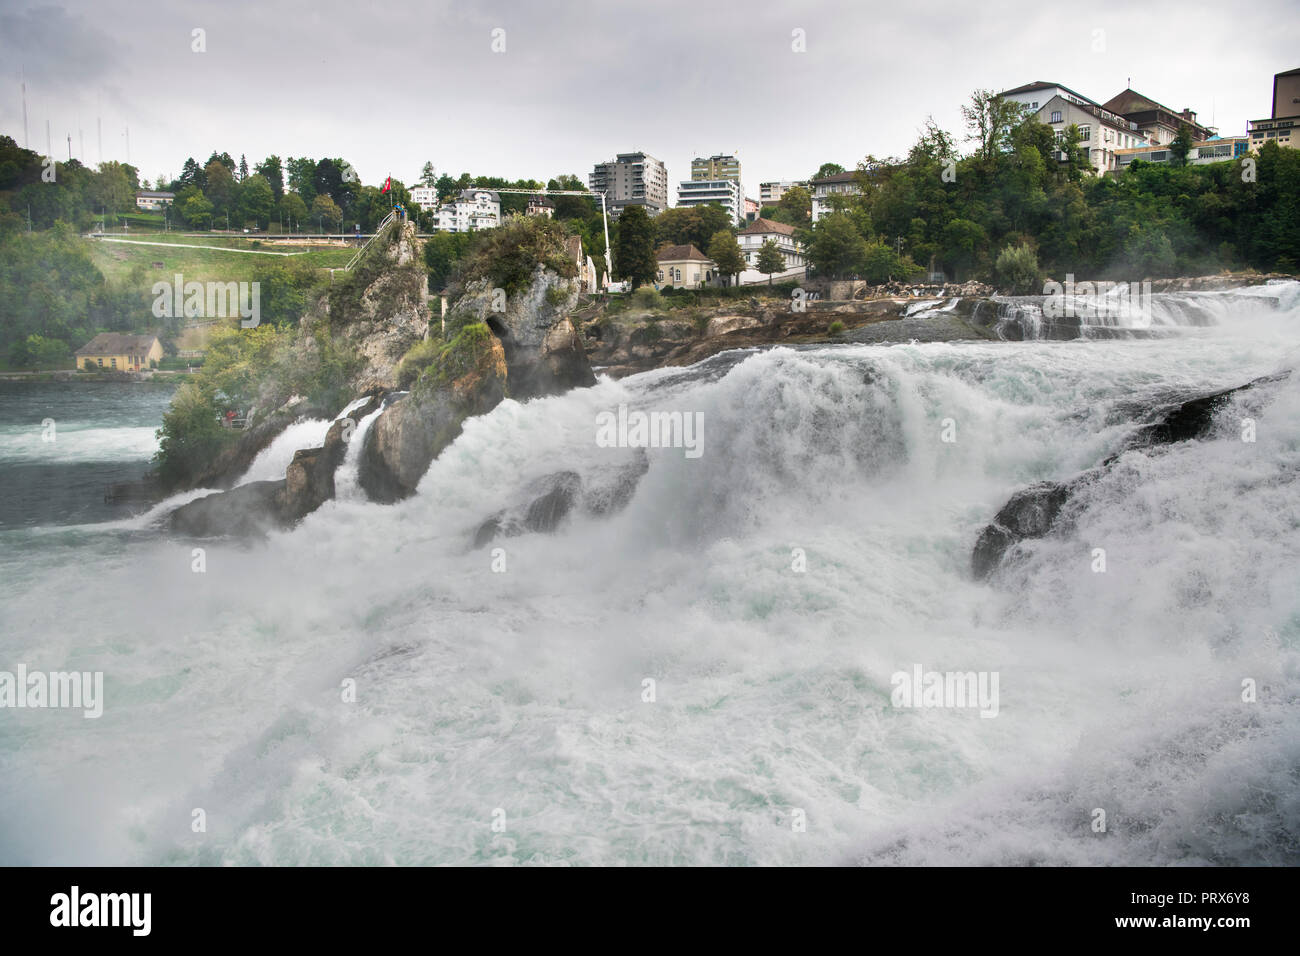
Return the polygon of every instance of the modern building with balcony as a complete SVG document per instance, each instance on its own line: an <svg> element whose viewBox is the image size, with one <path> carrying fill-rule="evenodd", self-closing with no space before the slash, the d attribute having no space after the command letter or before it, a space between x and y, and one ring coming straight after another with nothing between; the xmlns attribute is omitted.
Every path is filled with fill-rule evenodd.
<svg viewBox="0 0 1300 956"><path fill-rule="evenodd" d="M729 179L717 180L692 180L679 183L676 206L686 207L716 204L727 210L734 225L744 221L744 199L740 183Z"/></svg>
<svg viewBox="0 0 1300 956"><path fill-rule="evenodd" d="M594 192L603 193L610 214L616 216L629 206L640 205L652 216L664 211L668 204L668 182L666 168L663 162L643 152L618 154L614 160L596 164L589 178L589 187Z"/></svg>

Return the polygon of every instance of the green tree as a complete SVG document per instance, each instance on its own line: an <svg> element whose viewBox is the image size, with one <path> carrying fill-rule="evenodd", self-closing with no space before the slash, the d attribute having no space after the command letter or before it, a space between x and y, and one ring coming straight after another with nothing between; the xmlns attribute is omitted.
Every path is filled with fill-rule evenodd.
<svg viewBox="0 0 1300 956"><path fill-rule="evenodd" d="M206 229L210 227L214 209L213 204L201 193L195 193L187 198L182 206L181 213L185 221L190 225L199 229Z"/></svg>
<svg viewBox="0 0 1300 956"><path fill-rule="evenodd" d="M331 227L341 227L342 219L342 212L330 196L326 194L318 194L312 204L309 216L309 221L316 224L319 229L325 229Z"/></svg>
<svg viewBox="0 0 1300 956"><path fill-rule="evenodd" d="M808 222L811 217L811 194L807 188L796 185L786 189L778 203L779 210L783 213L782 221L790 225L801 226Z"/></svg>
<svg viewBox="0 0 1300 956"><path fill-rule="evenodd" d="M808 247L808 259L817 271L833 277L846 277L859 273L866 254L866 242L857 230L851 217L844 212L833 212L822 217L813 229L811 242Z"/></svg>
<svg viewBox="0 0 1300 956"><path fill-rule="evenodd" d="M272 189L275 202L279 202L284 197L284 173L280 158L276 155L272 154L256 166L254 171L265 178Z"/></svg>
<svg viewBox="0 0 1300 956"><path fill-rule="evenodd" d="M1169 147L1172 165L1181 167L1187 165L1188 156L1193 145L1193 135L1189 124L1183 123L1179 128Z"/></svg>
<svg viewBox="0 0 1300 956"><path fill-rule="evenodd" d="M131 167L117 162L101 163L97 174L92 178L91 191L91 198L110 218L134 207L134 188L131 177Z"/></svg>
<svg viewBox="0 0 1300 956"><path fill-rule="evenodd" d="M295 223L300 224L307 218L308 208L300 195L294 191L285 194L279 205L279 210L285 230L292 229Z"/></svg>
<svg viewBox="0 0 1300 956"><path fill-rule="evenodd" d="M295 158L289 157L286 162L286 168L288 172L288 188L293 192L298 194L306 204L312 203L316 196L316 190L314 184L314 179L317 166L316 162L306 157Z"/></svg>
<svg viewBox="0 0 1300 956"><path fill-rule="evenodd" d="M836 163L827 162L822 164L811 179L821 179L840 174L846 171L844 167Z"/></svg>
<svg viewBox="0 0 1300 956"><path fill-rule="evenodd" d="M617 221L617 233L614 243L614 273L617 278L630 281L633 289L654 279L657 269L657 261L655 255L655 231L654 224L643 206L634 205L625 208Z"/></svg>
<svg viewBox="0 0 1300 956"><path fill-rule="evenodd" d="M154 460L157 472L165 487L175 487L210 463L231 436L219 423L219 410L210 391L204 391L194 384L186 383L178 388L158 430L159 448Z"/></svg>
<svg viewBox="0 0 1300 956"><path fill-rule="evenodd" d="M275 207L275 200L273 190L270 184L261 173L250 175L242 184L240 194L240 217L245 222L252 222L259 226L265 227L271 218Z"/></svg>
<svg viewBox="0 0 1300 956"><path fill-rule="evenodd" d="M746 261L735 236L730 230L723 229L713 235L708 245L707 255L715 263L718 273L723 276L728 284L745 269Z"/></svg>
<svg viewBox="0 0 1300 956"><path fill-rule="evenodd" d="M761 246L757 259L757 270L769 276L769 286L772 282L772 274L785 270L785 260L775 240L767 239Z"/></svg>
<svg viewBox="0 0 1300 956"><path fill-rule="evenodd" d="M429 287L431 291L441 291L447 287L452 277L455 265L465 255L472 237L471 233L460 233L438 232L425 241L424 252L425 263L429 273Z"/></svg>
<svg viewBox="0 0 1300 956"><path fill-rule="evenodd" d="M60 339L50 338L37 334L30 334L19 346L19 357L11 354L13 364L36 369L49 369L62 368L68 364L71 356L68 344Z"/></svg>
<svg viewBox="0 0 1300 956"><path fill-rule="evenodd" d="M975 90L971 97L970 104L960 107L968 132L967 139L976 143L976 154L980 159L989 160L1002 150L1009 148L1011 133L1030 114L1030 108L1017 102L1006 100L992 90Z"/></svg>
<svg viewBox="0 0 1300 956"><path fill-rule="evenodd" d="M666 210L653 219L656 236L656 247L666 244L676 245L693 244L703 251L716 232L729 228L732 223L731 215L725 208L716 204L678 207Z"/></svg>
<svg viewBox="0 0 1300 956"><path fill-rule="evenodd" d="M203 193L213 206L214 215L227 214L234 211L234 202L236 194L236 185L232 174L221 161L213 159L205 168L205 173L208 184Z"/></svg>
<svg viewBox="0 0 1300 956"><path fill-rule="evenodd" d="M1016 246L1008 246L1002 250L996 261L995 271L998 282L1003 289L1011 294L1022 295L1034 294L1042 291L1042 277L1035 252L1029 245L1023 243Z"/></svg>

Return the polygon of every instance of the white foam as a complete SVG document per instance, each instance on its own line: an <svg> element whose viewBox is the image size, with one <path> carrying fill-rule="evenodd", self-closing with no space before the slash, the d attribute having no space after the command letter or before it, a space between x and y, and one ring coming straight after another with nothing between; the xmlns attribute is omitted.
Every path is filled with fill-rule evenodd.
<svg viewBox="0 0 1300 956"><path fill-rule="evenodd" d="M340 499L262 544L210 543L198 574L189 543L159 538L122 552L112 538L1 553L0 660L106 671L104 718L19 711L0 733L0 859L48 863L819 863L834 862L1293 863L1298 817L1291 794L1300 722L1289 702L1300 692L1300 531L1294 519L1300 461L1300 378L1226 406L1211 439L1125 457L1080 498L1077 531L1033 544L1020 567L989 584L972 581L968 562L978 532L1013 491L1035 480L1069 478L1120 448L1133 427L1130 405L1249 381L1297 352L1300 328L1233 317L1202 337L1099 342L857 346L726 355L691 369L664 369L524 404L508 400L478 419L433 463L415 496L393 507ZM600 518L577 509L554 534L526 534L472 549L475 527L556 471L575 471L588 487L635 463L637 450L596 446L596 414L619 406L704 413L703 457L656 449L625 511ZM1000 716L891 707L890 676L912 666L1001 673ZM1267 690L1253 709L1239 700L1246 676ZM1095 807L1111 811L1104 839L1089 830ZM192 808L208 809L208 833L189 833ZM1107 549L1108 572L1092 573L1093 548ZM1256 442L1239 440L1244 416L1256 420Z"/></svg>

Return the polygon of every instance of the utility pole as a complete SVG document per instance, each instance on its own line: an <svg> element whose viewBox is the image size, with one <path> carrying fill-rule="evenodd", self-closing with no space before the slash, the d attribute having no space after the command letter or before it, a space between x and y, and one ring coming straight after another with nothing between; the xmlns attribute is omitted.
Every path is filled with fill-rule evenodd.
<svg viewBox="0 0 1300 956"><path fill-rule="evenodd" d="M28 119L26 99L25 72L20 74L22 78L21 81L23 122L24 138L24 148L30 149L30 144L28 130Z"/></svg>

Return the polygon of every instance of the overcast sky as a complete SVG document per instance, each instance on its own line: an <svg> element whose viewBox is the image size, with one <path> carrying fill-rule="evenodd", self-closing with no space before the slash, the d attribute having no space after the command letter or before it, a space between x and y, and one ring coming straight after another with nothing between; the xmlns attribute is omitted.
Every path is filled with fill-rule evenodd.
<svg viewBox="0 0 1300 956"><path fill-rule="evenodd" d="M269 154L343 157L371 184L390 174L411 184L427 159L441 172L547 178L563 172L586 177L594 163L639 148L667 162L672 197L694 154L733 153L740 157L747 194L756 199L760 180L805 178L827 160L852 168L864 155L904 155L928 115L960 135L959 107L975 88L1005 89L1036 80L1056 81L1100 102L1131 86L1174 109L1192 108L1224 135L1244 133L1247 120L1269 115L1273 73L1300 67L1300 20L1292 0L1254 0L1247 4L1146 3L1136 10L1130 0L1101 0L1069 9L1054 3L763 2L759 0L624 2L619 0L352 2L329 0L80 0L49 4L0 0L1 130L23 143L20 73L26 78L29 147L45 154L47 118L56 158L66 159L70 133L73 155L94 165L100 158L95 118L102 117L103 159L128 159L148 178L178 174L187 155L203 161L216 149L246 155L251 165ZM493 30L504 30L504 52L493 52ZM203 29L206 52L193 52L195 29ZM806 52L795 52L799 29Z"/></svg>

